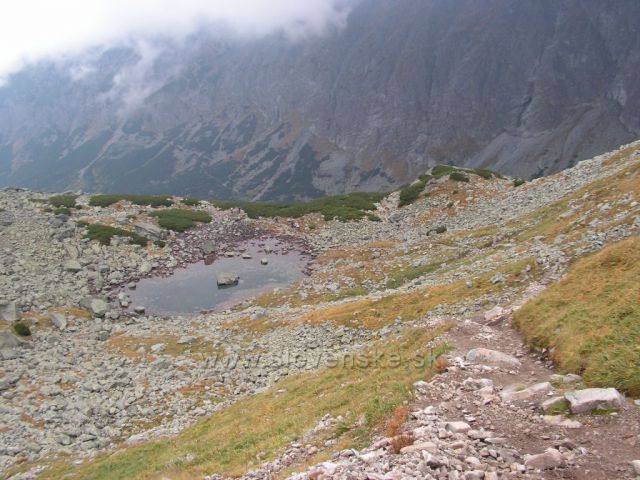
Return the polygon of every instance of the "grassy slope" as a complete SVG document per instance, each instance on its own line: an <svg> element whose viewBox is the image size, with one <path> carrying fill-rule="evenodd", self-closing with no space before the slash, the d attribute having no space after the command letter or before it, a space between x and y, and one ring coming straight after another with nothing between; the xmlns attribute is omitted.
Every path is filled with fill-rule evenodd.
<svg viewBox="0 0 640 480"><path fill-rule="evenodd" d="M526 304L515 316L515 322L529 343L553 349L553 358L564 371L582 373L587 384L595 386L613 386L634 396L640 396L640 332L640 239L632 238L610 246L599 252L577 261L571 268L566 278L557 284L550 287L540 296Z"/></svg>
<svg viewBox="0 0 640 480"><path fill-rule="evenodd" d="M343 415L347 420L329 435L339 439L337 448L366 445L372 431L382 426L387 415L412 396L412 385L416 380L431 378L433 360L447 349L445 345L432 350L426 345L448 327L430 331L422 329L408 332L398 340L380 342L375 350L368 351L369 366L357 367L351 362L334 367L286 378L268 391L242 400L187 429L177 436L129 448L108 456L102 456L77 468L64 462L45 472L42 478L103 479L191 478L215 472L236 475L257 466L256 454L265 459L276 457L287 444L315 426L325 414ZM375 364L370 360L379 354L383 355L381 363ZM422 364L416 364L416 358L427 360ZM395 364L394 355L402 360Z"/></svg>

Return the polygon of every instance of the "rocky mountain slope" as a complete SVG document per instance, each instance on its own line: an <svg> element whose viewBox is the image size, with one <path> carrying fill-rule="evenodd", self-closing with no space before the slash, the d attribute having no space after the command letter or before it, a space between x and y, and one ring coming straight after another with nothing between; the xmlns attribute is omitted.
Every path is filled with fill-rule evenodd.
<svg viewBox="0 0 640 480"><path fill-rule="evenodd" d="M18 73L0 91L0 184L52 190L81 189L92 191L187 194L210 198L296 199L357 190L387 190L417 178L430 164L443 163L492 168L507 174L528 177L557 171L636 138L640 131L639 107L640 7L634 0L604 2L597 0L523 1L365 0L346 3L352 7L344 28L293 43L279 34L256 41L231 41L200 32L183 45L153 44L136 49L118 48L55 64L40 64Z"/></svg>
<svg viewBox="0 0 640 480"><path fill-rule="evenodd" d="M239 209L220 210L207 202L130 196L125 199L84 196L55 196L19 189L0 190L0 395L0 469L6 478L295 478L558 479L631 479L638 476L640 431L637 292L640 216L640 142L635 143L560 173L520 185L510 179L455 172L425 178L420 197L401 208L397 191L380 201L373 217L345 223L315 213L294 219L250 219ZM180 315L153 315L128 300L140 278L160 277L212 255L237 257L241 240L269 236L299 247L312 256L307 277L288 287L260 295L223 310ZM174 211L199 212L199 223L183 228Z"/></svg>

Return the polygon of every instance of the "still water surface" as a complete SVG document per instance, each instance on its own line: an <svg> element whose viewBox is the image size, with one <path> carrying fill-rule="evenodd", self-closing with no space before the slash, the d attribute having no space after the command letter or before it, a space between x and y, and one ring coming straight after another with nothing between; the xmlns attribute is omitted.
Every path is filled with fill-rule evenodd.
<svg viewBox="0 0 640 480"><path fill-rule="evenodd" d="M208 265L203 261L175 271L171 276L145 278L138 282L135 290L127 290L132 306L143 305L149 314L184 314L198 312L204 310L222 310L264 292L269 292L276 288L282 288L301 279L308 261L307 257L291 247L275 239L249 241L239 245L234 251L251 254L252 259L243 259L240 254L231 258L218 256L213 263ZM240 276L238 286L219 288L216 283L217 275L222 272L234 273ZM268 265L260 265L263 258L268 260Z"/></svg>

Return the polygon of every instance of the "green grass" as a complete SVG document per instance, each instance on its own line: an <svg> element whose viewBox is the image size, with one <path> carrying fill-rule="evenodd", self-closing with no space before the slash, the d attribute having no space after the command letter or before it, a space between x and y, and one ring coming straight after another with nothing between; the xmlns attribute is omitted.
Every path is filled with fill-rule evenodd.
<svg viewBox="0 0 640 480"><path fill-rule="evenodd" d="M513 185L514 187L518 187L522 185L527 182L522 178L515 178L513 181Z"/></svg>
<svg viewBox="0 0 640 480"><path fill-rule="evenodd" d="M432 177L429 175L422 175L418 181L413 184L406 187L400 190L398 207L401 207L409 205L415 202L419 198L423 191L427 183Z"/></svg>
<svg viewBox="0 0 640 480"><path fill-rule="evenodd" d="M179 232L183 232L196 226L196 222L203 223L209 223L212 219L208 213L201 211L197 211L185 209L179 209L167 209L151 213L150 215L158 218L159 225L164 228Z"/></svg>
<svg viewBox="0 0 640 480"><path fill-rule="evenodd" d="M373 348L354 357L346 357L329 368L285 378L269 390L242 400L186 429L175 437L165 438L124 449L113 455L102 455L77 466L64 461L43 473L41 478L50 479L59 478L93 480L180 478L198 478L215 473L237 476L281 454L290 442L299 440L327 413L335 416L342 415L345 420L329 436L338 439L338 445L334 449L354 447L359 448L369 443L373 433L381 429L387 417L393 410L412 398L414 381L427 380L433 375L433 363L437 357L450 349L446 344L430 349L426 345L448 328L443 327L437 330L417 329L409 331L399 339L381 341ZM256 456L261 453L263 460L257 461Z"/></svg>
<svg viewBox="0 0 640 480"><path fill-rule="evenodd" d="M186 198L182 200L182 203L187 206L196 206L200 205L200 200L193 198Z"/></svg>
<svg viewBox="0 0 640 480"><path fill-rule="evenodd" d="M26 325L22 323L15 323L13 327L15 333L19 336L26 337L31 335L31 333L30 328Z"/></svg>
<svg viewBox="0 0 640 480"><path fill-rule="evenodd" d="M545 414L552 415L561 415L570 412L570 405L568 401L567 400L563 400L556 403L550 408L548 410Z"/></svg>
<svg viewBox="0 0 640 480"><path fill-rule="evenodd" d="M456 171L449 174L449 178L454 181L461 182L469 182L470 178L466 175L460 171Z"/></svg>
<svg viewBox="0 0 640 480"><path fill-rule="evenodd" d="M441 261L424 265L414 266L400 269L391 273L389 280L386 283L386 288L392 289L397 288L413 280L429 273L432 273L439 269L443 262Z"/></svg>
<svg viewBox="0 0 640 480"><path fill-rule="evenodd" d="M130 231L122 229L101 224L83 224L87 230L86 238L99 241L102 245L109 245L113 236L128 237L132 244L137 244L142 246L146 246L149 240L142 236Z"/></svg>
<svg viewBox="0 0 640 480"><path fill-rule="evenodd" d="M476 168L465 168L446 165L437 165L431 169L431 175L436 178L440 178L448 175L457 174L463 175L465 174L473 174L488 180L495 178L503 179L504 178L500 173L492 171L492 170ZM462 181L469 181L467 180L459 180Z"/></svg>
<svg viewBox="0 0 640 480"><path fill-rule="evenodd" d="M65 207L58 207L53 210L53 213L56 215L71 215L71 211L69 208Z"/></svg>
<svg viewBox="0 0 640 480"><path fill-rule="evenodd" d="M78 196L69 194L71 195L58 195L49 197L47 201L52 207L57 208L65 208L69 209L72 208L76 208L76 200Z"/></svg>
<svg viewBox="0 0 640 480"><path fill-rule="evenodd" d="M433 167L431 171L431 175L436 178L440 178L444 176L448 175L454 172L458 171L458 168L453 166L445 165L437 165Z"/></svg>
<svg viewBox="0 0 640 480"><path fill-rule="evenodd" d="M370 212L376 209L375 204L384 198L388 194L384 193L355 192L350 194L318 198L305 203L275 204L244 202L235 202L213 201L212 203L219 208L227 209L234 208L242 208L250 218L268 217L267 218L279 217L298 218L309 213L321 213L326 220L336 219L342 221L357 220L369 215ZM375 220L372 216L368 216L370 220Z"/></svg>
<svg viewBox="0 0 640 480"><path fill-rule="evenodd" d="M570 269L566 277L529 302L515 314L515 323L530 344L551 349L553 358L564 372L580 373L588 386L613 387L634 396L640 396L640 282L640 238L631 238L608 247L597 253L579 260Z"/></svg>
<svg viewBox="0 0 640 480"><path fill-rule="evenodd" d="M420 176L418 181L401 189L400 193L398 206L401 207L409 205L415 202L420 196L429 180L434 178L438 179L448 175L452 181L465 182L471 181L467 174L474 174L488 180L495 178L505 178L498 173L485 169L459 168L454 166L444 165L437 165L431 168L431 173Z"/></svg>
<svg viewBox="0 0 640 480"><path fill-rule="evenodd" d="M89 204L92 206L107 207L121 201L128 201L136 205L156 207L166 206L165 207L171 206L173 202L171 198L167 196L132 195L95 195L90 198Z"/></svg>

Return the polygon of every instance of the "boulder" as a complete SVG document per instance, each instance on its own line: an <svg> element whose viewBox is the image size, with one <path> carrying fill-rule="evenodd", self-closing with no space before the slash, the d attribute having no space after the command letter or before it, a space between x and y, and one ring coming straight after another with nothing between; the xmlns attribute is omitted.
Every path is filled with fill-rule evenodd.
<svg viewBox="0 0 640 480"><path fill-rule="evenodd" d="M624 397L614 388L588 388L590 389L577 390L566 392L565 397L570 405L571 412L575 414L589 412L599 409L621 409L624 405Z"/></svg>
<svg viewBox="0 0 640 480"><path fill-rule="evenodd" d="M437 453L438 449L435 443L426 441L428 442L415 443L415 444L403 447L399 452L403 454L425 451L431 453Z"/></svg>
<svg viewBox="0 0 640 480"><path fill-rule="evenodd" d="M55 312L49 312L48 316L53 325L57 327L59 330L63 330L66 328L67 324L67 319L65 315L61 313Z"/></svg>
<svg viewBox="0 0 640 480"><path fill-rule="evenodd" d="M505 280L504 276L500 273L496 273L490 280L492 284L503 283Z"/></svg>
<svg viewBox="0 0 640 480"><path fill-rule="evenodd" d="M483 315L484 323L490 324L501 321L512 312L503 308L499 306L497 306L490 310L486 311Z"/></svg>
<svg viewBox="0 0 640 480"><path fill-rule="evenodd" d="M80 302L80 306L90 311L94 315L98 317L104 317L109 308L106 299L99 297L84 297Z"/></svg>
<svg viewBox="0 0 640 480"><path fill-rule="evenodd" d="M239 284L239 275L234 273L222 272L217 276L217 286L233 286Z"/></svg>
<svg viewBox="0 0 640 480"><path fill-rule="evenodd" d="M76 273L81 271L82 267L80 263L76 260L71 259L65 262L63 266L64 270L69 272Z"/></svg>
<svg viewBox="0 0 640 480"><path fill-rule="evenodd" d="M146 261L142 262L139 268L139 272L141 275L145 275L151 272L153 268L151 263Z"/></svg>
<svg viewBox="0 0 640 480"><path fill-rule="evenodd" d="M215 243L211 240L205 240L200 243L199 247L202 252L206 256L210 255L216 252Z"/></svg>
<svg viewBox="0 0 640 480"><path fill-rule="evenodd" d="M535 470L549 470L564 466L564 459L561 453L557 450L553 448L549 448L543 453L534 455L530 455L525 458L525 466L530 469Z"/></svg>
<svg viewBox="0 0 640 480"><path fill-rule="evenodd" d="M151 240L162 240L166 239L167 235L167 231L160 227L151 223L141 222L134 224L134 229L136 233L147 238Z"/></svg>
<svg viewBox="0 0 640 480"><path fill-rule="evenodd" d="M631 465L633 470L636 475L640 476L640 460L635 460L631 462Z"/></svg>
<svg viewBox="0 0 640 480"><path fill-rule="evenodd" d="M518 386L511 386L504 389L500 394L503 401L514 401L525 400L544 395L553 389L551 383L547 382L542 382L526 388L521 388Z"/></svg>
<svg viewBox="0 0 640 480"><path fill-rule="evenodd" d="M582 381L582 377L580 375L572 374L563 375L559 374L554 374L550 376L550 381L555 384L566 384L577 383Z"/></svg>
<svg viewBox="0 0 640 480"><path fill-rule="evenodd" d="M455 421L451 422L447 422L445 426L446 430L452 433L465 433L471 430L471 428L466 422L458 421Z"/></svg>
<svg viewBox="0 0 640 480"><path fill-rule="evenodd" d="M548 412L548 411L562 407L566 407L566 400L561 396L555 396L550 398L549 398L541 403L541 407L544 412Z"/></svg>
<svg viewBox="0 0 640 480"><path fill-rule="evenodd" d="M0 302L0 320L11 322L19 321L21 317L21 313L17 306L16 302L10 301L12 302Z"/></svg>
<svg viewBox="0 0 640 480"><path fill-rule="evenodd" d="M518 369L521 367L521 363L517 358L499 351L482 348L478 348L469 351L466 356L466 360L472 363L496 366L508 369Z"/></svg>
<svg viewBox="0 0 640 480"><path fill-rule="evenodd" d="M13 213L6 211L0 211L0 226L5 227L12 225L15 221L15 216Z"/></svg>
<svg viewBox="0 0 640 480"><path fill-rule="evenodd" d="M251 255L248 253L243 253L242 255L242 259L252 259L252 255Z"/></svg>
<svg viewBox="0 0 640 480"><path fill-rule="evenodd" d="M578 421L567 418L561 415L547 415L542 417L543 423L550 426L555 426L564 428L573 429L581 428L582 424Z"/></svg>
<svg viewBox="0 0 640 480"><path fill-rule="evenodd" d="M14 348L18 348L31 347L31 344L21 339L15 335L8 331L0 331L0 350L5 350Z"/></svg>
<svg viewBox="0 0 640 480"><path fill-rule="evenodd" d="M262 266L263 265L268 265L269 262L267 258L262 258L260 262Z"/></svg>

